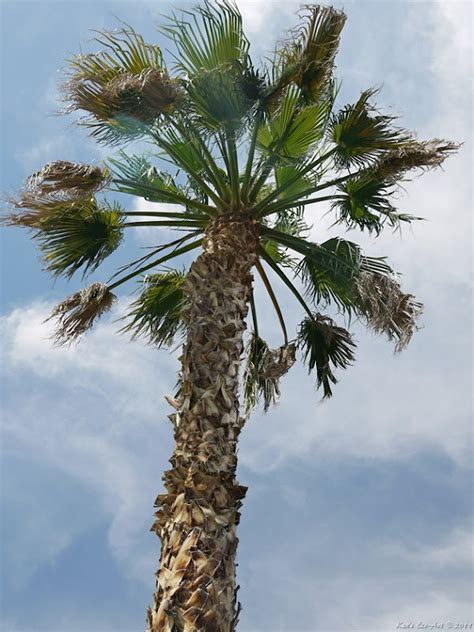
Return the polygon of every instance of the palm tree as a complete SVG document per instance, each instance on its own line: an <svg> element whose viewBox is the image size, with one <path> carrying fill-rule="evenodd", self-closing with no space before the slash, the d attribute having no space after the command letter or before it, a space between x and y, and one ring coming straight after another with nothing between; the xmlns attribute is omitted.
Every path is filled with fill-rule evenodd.
<svg viewBox="0 0 474 632"><path fill-rule="evenodd" d="M378 112L373 103L376 90L364 90L355 103L335 109L338 86L334 78L334 61L346 16L332 7L308 6L301 11L299 25L274 51L272 61L258 68L252 63L238 8L229 0L205 1L194 9L171 15L162 29L175 48L171 75L158 46L146 43L130 26L97 35L102 52L77 55L70 61L64 91L69 110L86 112L78 121L100 143L117 148L114 154L100 166L54 161L30 177L13 203L5 222L30 228L50 272L70 278L77 272L92 273L120 244L125 230L141 225L178 231L175 239L157 246L117 271L107 284L96 282L68 297L54 309L56 343L74 342L116 301L115 290L135 278L141 285L141 294L131 305L124 330L161 348L184 338L177 394L168 400L175 410L171 415L176 445L163 481L167 491L157 497L154 530L161 540L161 557L152 607L148 611L147 632L235 631L240 607L236 600L235 565L239 511L246 489L235 480L237 437L253 407L261 400L266 411L279 396L279 379L291 368L299 351L325 397L331 397L336 372L353 362L355 345L350 333L333 319L335 313L349 323L352 317L394 341L397 352L407 346L423 306L401 290L397 276L385 258L367 256L355 242L336 237L318 244L310 240L304 212L308 206L330 208L341 227L378 234L387 226L395 229L418 218L397 212L392 196L410 171L437 168L457 145L438 139L422 141L395 125L394 118ZM262 337L253 280L257 273L275 309L282 331L282 346L272 350ZM298 330L290 340L274 283L288 287L303 318ZM127 194L152 202L143 210L128 210L101 197L105 191ZM119 148L137 140L149 142L155 152L136 155ZM169 268L170 261L192 252L200 252L187 269ZM239 372L245 351L243 378L245 418L239 412ZM244 349L244 333L249 310L252 329ZM170 164L169 172L157 169L155 157ZM320 312L332 306L333 318Z"/></svg>

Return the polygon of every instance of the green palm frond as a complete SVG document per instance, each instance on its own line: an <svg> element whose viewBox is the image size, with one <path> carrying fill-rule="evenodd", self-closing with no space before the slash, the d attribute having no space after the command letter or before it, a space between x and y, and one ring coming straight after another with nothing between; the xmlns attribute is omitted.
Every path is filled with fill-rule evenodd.
<svg viewBox="0 0 474 632"><path fill-rule="evenodd" d="M242 18L236 5L228 0L217 2L210 2L206 0L191 11L183 10L181 19L174 14L169 18L169 23L159 29L171 38L177 48L176 69L188 76L192 77L199 74L203 71L210 71L236 64L246 64L248 56L249 43L242 30Z"/></svg>
<svg viewBox="0 0 474 632"><path fill-rule="evenodd" d="M93 271L119 246L123 236L123 215L120 207L116 203L111 207L105 204L99 206L94 199L69 211L49 222L43 224L36 236L45 259L47 269L57 275L62 274L69 278L82 267L84 275Z"/></svg>
<svg viewBox="0 0 474 632"><path fill-rule="evenodd" d="M143 336L151 343L159 347L171 345L176 335L183 332L185 328L183 318L183 313L185 306L185 300L183 290L183 285L186 279L186 274L176 270L162 272L146 275L143 281L145 288L138 299L131 304L131 310L126 317L131 320L121 331L131 332L133 338Z"/></svg>
<svg viewBox="0 0 474 632"><path fill-rule="evenodd" d="M281 189L282 192L277 199L285 200L286 198L304 194L306 190L310 188L316 184L316 176L310 173L308 174L304 173L304 164L289 164L281 163L275 167L275 181L276 189Z"/></svg>
<svg viewBox="0 0 474 632"><path fill-rule="evenodd" d="M373 175L369 169L360 175L346 180L337 186L339 192L332 204L332 208L338 211L339 216L338 221L345 224L350 228L358 227L379 234L386 222L393 228L398 228L401 222L410 222L416 220L421 220L422 218L406 214L398 213L389 198L395 193L395 184L391 179L385 180Z"/></svg>
<svg viewBox="0 0 474 632"><path fill-rule="evenodd" d="M70 60L71 71L79 79L104 85L124 72L128 72L136 75L148 68L163 69L164 65L162 53L159 46L145 43L144 38L129 26L119 29L112 32L104 31L98 31L95 40L103 49L101 52L93 54L77 55Z"/></svg>
<svg viewBox="0 0 474 632"><path fill-rule="evenodd" d="M248 88L248 79L240 67L230 66L226 68L216 68L212 70L204 71L192 77L186 87L187 93L191 101L193 110L198 117L193 122L205 131L232 130L240 133L250 111L259 95L252 93Z"/></svg>
<svg viewBox="0 0 474 632"><path fill-rule="evenodd" d="M350 314L354 309L353 289L359 277L366 272L382 275L392 275L393 271L383 258L368 257L363 255L359 246L353 242L337 238L333 238L321 244L309 244L306 255L300 260L296 272L302 276L307 295L317 304L322 303L335 303L341 310Z"/></svg>
<svg viewBox="0 0 474 632"><path fill-rule="evenodd" d="M129 27L113 33L101 32L95 40L105 48L101 52L94 54L78 55L70 60L67 80L63 87L65 101L69 103L67 111L83 110L90 115L81 122L90 128L92 135L99 141L112 143L135 138L145 133L160 115L172 113L182 100L184 94L177 81L169 77L164 66L160 48L145 43L142 37Z"/></svg>
<svg viewBox="0 0 474 632"><path fill-rule="evenodd" d="M83 334L92 327L94 321L106 312L110 310L113 304L116 300L116 296L102 283L95 282L90 286L77 292L63 301L54 308L48 320L53 319L57 319L57 326L53 336L56 344L60 345L74 342Z"/></svg>
<svg viewBox="0 0 474 632"><path fill-rule="evenodd" d="M120 192L127 193L141 197L148 201L157 202L173 203L180 204L172 199L172 194L185 195L186 192L184 188L177 185L171 174L157 170L149 161L147 157L142 155L139 156L120 151L118 157L108 159L108 163L113 176L117 179L116 186ZM127 181L127 184L122 184L123 181Z"/></svg>
<svg viewBox="0 0 474 632"><path fill-rule="evenodd" d="M407 346L413 334L417 329L416 321L423 311L423 305L415 301L413 295L403 293L399 283L394 277L373 272L363 272L357 279L353 289L353 300L357 312L370 328L377 333L387 334L388 340L396 340L395 351L399 352Z"/></svg>
<svg viewBox="0 0 474 632"><path fill-rule="evenodd" d="M82 197L85 195L94 193L108 185L110 181L110 175L107 170L97 165L91 165L76 163L68 161L59 160L48 163L39 171L31 175L27 180L26 189L35 195L42 196L60 195L77 196Z"/></svg>
<svg viewBox="0 0 474 632"><path fill-rule="evenodd" d="M274 350L270 349L267 343L252 331L249 339L247 349L247 362L244 375L244 399L248 416L260 399L263 398L265 413L272 403L276 404L280 395L279 386L279 379L288 372L295 362L295 345L291 343Z"/></svg>
<svg viewBox="0 0 474 632"><path fill-rule="evenodd" d="M167 158L171 162L177 167L183 170L187 177L193 191L198 194L203 204L208 204L209 199L219 208L225 207L228 199L228 189L219 171L216 163L205 141L192 128L191 124L180 119L172 124L166 124L153 132L152 136Z"/></svg>
<svg viewBox="0 0 474 632"><path fill-rule="evenodd" d="M347 368L354 360L354 349L356 345L348 331L336 325L332 319L316 312L312 318L305 318L301 324L298 335L298 346L302 350L310 372L316 369L317 383L317 388L323 387L324 399L332 396L331 383L336 385L337 381L332 369Z"/></svg>
<svg viewBox="0 0 474 632"><path fill-rule="evenodd" d="M187 92L186 113L193 121L194 126L205 135L217 131L240 133L245 130L245 121L252 108L264 95L266 88L265 80L252 65L248 52L249 43L242 30L242 19L236 3L225 0L221 2L208 2L207 0L190 11L183 10L180 17L173 15L166 26L161 29L174 41L177 51L175 69L183 73L183 84Z"/></svg>
<svg viewBox="0 0 474 632"><path fill-rule="evenodd" d="M46 263L46 268L55 274L63 274L69 278L83 266L85 274L96 269L100 263L116 249L121 242L123 230L123 211L117 203L110 207L105 201L99 205L94 197L85 199L48 196L42 197L30 192L24 192L20 200L14 203L23 211L17 214L11 214L8 218L9 223L26 227L34 230L34 237L38 242Z"/></svg>
<svg viewBox="0 0 474 632"><path fill-rule="evenodd" d="M272 115L265 124L260 127L257 138L257 147L267 155L275 155L285 158L294 159L303 157L315 143L323 137L330 107L328 100L322 100L314 104L301 106L302 91L295 86L289 86L277 110Z"/></svg>
<svg viewBox="0 0 474 632"><path fill-rule="evenodd" d="M392 125L396 117L381 114L370 104L370 100L377 91L373 89L363 92L357 102L352 105L348 105L332 117L329 127L330 140L335 143L336 147L334 158L336 165L341 168L348 167L352 165L365 166L375 159L383 152L401 148L412 140L407 132Z"/></svg>
<svg viewBox="0 0 474 632"><path fill-rule="evenodd" d="M291 37L282 47L276 51L274 68L274 80L276 92L291 82L295 83L302 91L307 101L311 102L319 99L328 89L332 77L335 56L339 46L340 35L345 23L346 17L343 12L327 6L311 5L304 7L304 12L300 17L304 18L304 22L296 29L291 32Z"/></svg>

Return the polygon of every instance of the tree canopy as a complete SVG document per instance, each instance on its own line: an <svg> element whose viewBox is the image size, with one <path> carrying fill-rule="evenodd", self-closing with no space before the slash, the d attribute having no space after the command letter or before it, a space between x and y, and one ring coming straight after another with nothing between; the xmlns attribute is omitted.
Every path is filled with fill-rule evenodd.
<svg viewBox="0 0 474 632"><path fill-rule="evenodd" d="M81 112L78 122L98 143L111 147L111 156L100 164L86 165L60 160L49 163L27 180L4 221L30 229L43 255L46 269L56 276L90 275L120 246L125 229L149 225L178 231L174 240L158 245L117 271L107 283L95 282L64 300L52 313L57 320L56 341L62 343L78 339L115 302L115 289L136 278L143 290L131 304L124 330L145 338L158 347L171 344L183 331L185 269L169 267L176 258L199 249L207 228L218 217L229 214L250 218L258 228L260 243L256 269L274 306L283 331L282 347L273 351L264 340L258 321L258 295L251 298L253 329L248 346L244 388L249 410L262 397L265 409L278 397L278 379L293 363L298 348L326 397L331 395L337 372L354 361L355 344L349 332L321 311L331 304L342 317L353 317L394 341L397 352L407 346L423 306L400 288L398 276L385 258L367 256L355 242L339 237L319 243L309 240L305 209L329 204L336 223L344 229L356 229L377 235L387 228L396 229L419 218L397 211L394 195L411 172L437 168L458 146L441 139L421 141L398 125L394 117L380 112L375 105L376 89L365 89L355 103L336 108L339 85L335 78L335 59L346 15L331 7L312 5L302 8L298 24L264 64L254 64L238 8L232 1L205 1L193 9L171 14L160 31L172 42L174 52L167 61L159 46L147 43L129 26L97 33L98 53L79 54L70 59L63 90L68 112ZM290 341L275 288L266 273L269 269L293 294L303 318L294 338ZM110 197L115 193L129 194L157 204L152 210L128 210ZM145 140L151 149L145 153L133 154L133 141Z"/></svg>

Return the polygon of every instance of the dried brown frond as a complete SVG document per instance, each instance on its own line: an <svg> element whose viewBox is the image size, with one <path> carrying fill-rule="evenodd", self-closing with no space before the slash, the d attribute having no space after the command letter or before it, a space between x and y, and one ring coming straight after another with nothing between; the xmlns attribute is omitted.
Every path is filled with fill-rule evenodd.
<svg viewBox="0 0 474 632"><path fill-rule="evenodd" d="M335 56L339 47L340 36L346 20L346 16L344 12L329 6L313 5L304 5L299 15L304 20L298 28L290 32L291 38L284 43L281 49L277 51L277 64L281 70L280 87L292 81L297 85L310 100L317 99L325 89L332 75Z"/></svg>
<svg viewBox="0 0 474 632"><path fill-rule="evenodd" d="M247 363L244 378L244 396L246 404L246 411L249 415L261 396L263 397L264 411L266 412L272 403L276 404L280 395L279 384L279 379L286 374L296 361L296 347L293 342L273 350L269 348L267 343L257 335L252 334L249 340Z"/></svg>
<svg viewBox="0 0 474 632"><path fill-rule="evenodd" d="M440 166L449 155L459 149L460 145L452 142L438 139L431 139L433 140L423 142L413 141L406 145L394 150L390 151L383 155L374 167L374 173L382 179L396 179L402 176L408 171L415 169L427 170L434 169Z"/></svg>
<svg viewBox="0 0 474 632"><path fill-rule="evenodd" d="M110 179L110 175L107 170L95 165L90 165L59 160L48 163L39 171L35 173L26 180L26 190L30 195L41 196L59 195L63 194L71 196L82 196L93 193L106 186Z"/></svg>
<svg viewBox="0 0 474 632"><path fill-rule="evenodd" d="M268 349L262 360L260 369L263 379L279 379L286 374L296 361L296 348L295 344L291 343L290 344L282 346L277 349Z"/></svg>
<svg viewBox="0 0 474 632"><path fill-rule="evenodd" d="M31 189L26 189L20 193L20 198L9 198L8 201L12 208L22 211L18 213L11 213L3 218L2 223L13 226L22 226L28 228L39 230L45 227L50 222L67 213L76 209L79 211L85 208L93 209L97 208L95 198L91 198L81 199L77 197L70 197L66 192L59 192L49 195L41 195Z"/></svg>
<svg viewBox="0 0 474 632"><path fill-rule="evenodd" d="M76 340L84 333L91 328L95 320L110 309L117 298L104 283L95 282L88 287L70 296L56 306L48 319L57 318L58 324L54 336L55 343L59 345L64 344L71 343Z"/></svg>
<svg viewBox="0 0 474 632"><path fill-rule="evenodd" d="M165 71L155 68L149 68L137 74L129 72L122 72L103 85L78 77L72 77L64 86L65 98L71 103L67 111L82 110L88 111L98 121L112 123L121 118L128 117L147 124L153 123L161 114L170 113L183 98L184 94L175 80L170 79Z"/></svg>
<svg viewBox="0 0 474 632"><path fill-rule="evenodd" d="M418 329L416 321L423 311L423 305L413 300L413 295L403 293L397 280L388 276L375 273L363 272L358 278L354 285L353 294L354 303L358 312L366 321L368 326L372 328L376 333L385 333L390 340L396 340L395 351L399 352L407 346L414 332Z"/></svg>
<svg viewBox="0 0 474 632"><path fill-rule="evenodd" d="M39 229L43 222L53 215L55 215L63 209L65 201L56 196L54 198L44 197L39 198L26 190L21 192L19 198L10 197L6 200L13 209L17 209L21 212L13 212L3 216L1 220L2 224L12 226L21 226L34 229Z"/></svg>
<svg viewBox="0 0 474 632"><path fill-rule="evenodd" d="M107 84L102 93L102 98L117 107L119 112L135 118L145 123L152 123L159 114L172 112L178 102L182 100L184 94L177 85L176 81L170 79L165 72L155 69L148 69L137 75L126 73L122 74Z"/></svg>

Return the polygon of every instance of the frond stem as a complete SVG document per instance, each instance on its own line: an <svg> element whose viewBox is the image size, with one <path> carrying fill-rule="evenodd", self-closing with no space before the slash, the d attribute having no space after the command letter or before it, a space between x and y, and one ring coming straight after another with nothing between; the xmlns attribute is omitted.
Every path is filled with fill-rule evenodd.
<svg viewBox="0 0 474 632"><path fill-rule="evenodd" d="M291 291L297 299L305 311L312 320L314 320L314 317L311 311L306 302L300 293L294 285L283 271L272 259L266 252L262 246L260 246L260 255L266 262L269 266L280 278L284 283Z"/></svg>
<svg viewBox="0 0 474 632"><path fill-rule="evenodd" d="M214 218L218 213L218 209L202 203L197 200L192 199L180 194L159 189L150 185L139 183L140 189L144 191L148 191L150 195L155 194L159 194L164 197L168 197L176 203L185 206L189 206L202 211ZM132 187L137 187L137 182L126 179L115 179L112 181L116 184Z"/></svg>
<svg viewBox="0 0 474 632"><path fill-rule="evenodd" d="M287 345L288 343L288 336L286 327L282 313L279 304L273 291L273 289L269 280L258 258L257 259L255 265L267 291L273 305L278 318L283 335L284 339L284 344Z"/></svg>
<svg viewBox="0 0 474 632"><path fill-rule="evenodd" d="M254 209L258 212L263 207L267 205L272 201L276 199L308 173L327 160L332 156L336 149L333 148L314 161L310 162L305 168L300 171L292 178L291 178L283 184L278 187L256 205ZM308 194L311 192L308 188Z"/></svg>
<svg viewBox="0 0 474 632"><path fill-rule="evenodd" d="M202 245L203 241L203 238L199 239L199 240L181 248L175 249L170 253L159 259L154 261L139 269L123 277L111 285L107 286L110 291L115 288L136 276L155 266L165 262L175 257L188 252Z"/></svg>
<svg viewBox="0 0 474 632"><path fill-rule="evenodd" d="M292 203L288 203L282 200L280 203L271 206L264 211L266 212L261 212L255 217L259 218L267 216L274 213L295 207L310 205L308 204L323 202L338 199L344 199L343 196L333 195L315 198L311 198L307 200L299 200Z"/></svg>
<svg viewBox="0 0 474 632"><path fill-rule="evenodd" d="M245 173L242 185L242 189L241 193L242 199L246 204L248 201L248 196L251 178L251 174L255 153L257 141L258 133L263 116L262 112L259 111L256 116L254 123L254 127L250 144L246 166Z"/></svg>

